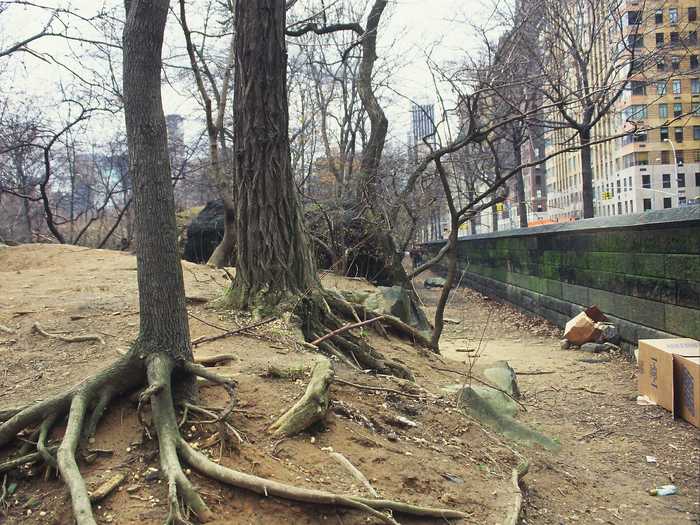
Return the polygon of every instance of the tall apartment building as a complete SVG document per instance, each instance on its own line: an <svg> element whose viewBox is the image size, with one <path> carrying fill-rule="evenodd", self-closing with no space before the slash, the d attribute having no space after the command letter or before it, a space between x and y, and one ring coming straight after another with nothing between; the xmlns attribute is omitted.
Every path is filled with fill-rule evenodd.
<svg viewBox="0 0 700 525"><path fill-rule="evenodd" d="M695 204L700 196L700 77L697 12L697 0L675 0L671 3L636 0L629 0L622 6L622 25L627 44L633 48L637 57L652 57L643 67L632 75L624 92L611 111L594 128L593 141L628 131L627 136L593 146L592 157L593 163L594 211L596 216L618 215ZM578 152L559 156L547 162L548 190L550 217L555 220L571 220L582 216L581 184L581 170ZM615 43L614 31L600 31L600 42L595 42L595 71L604 72L619 41ZM547 153L551 152L573 135L569 129L547 132Z"/></svg>

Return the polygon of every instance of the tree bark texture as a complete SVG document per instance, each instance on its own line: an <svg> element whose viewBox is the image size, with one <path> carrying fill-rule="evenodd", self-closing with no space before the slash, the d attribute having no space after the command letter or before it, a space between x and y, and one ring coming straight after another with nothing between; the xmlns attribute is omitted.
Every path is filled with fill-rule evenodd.
<svg viewBox="0 0 700 525"><path fill-rule="evenodd" d="M583 218L594 218L593 197L593 176L591 152L590 139L590 129L579 130L581 147L580 152L582 187Z"/></svg>
<svg viewBox="0 0 700 525"><path fill-rule="evenodd" d="M371 126L370 137L363 151L361 166L362 181L360 181L359 196L368 200L371 206L377 205L377 176L388 128L388 121L374 93L372 86L372 74L375 62L377 58L376 52L377 30L383 12L387 4L387 0L376 0L368 16L365 32L362 38L362 59L359 67L358 92L364 107L370 119Z"/></svg>
<svg viewBox="0 0 700 525"><path fill-rule="evenodd" d="M237 273L232 289L233 303L241 307L251 306L262 292L268 302L274 303L291 293L302 293L319 284L310 243L303 225L302 212L293 178L288 137L287 64L285 37L285 0L259 0L254 2L237 2L235 18L236 30L235 54L236 58L234 89L234 120L237 126L234 143L234 200L236 208Z"/></svg>
<svg viewBox="0 0 700 525"><path fill-rule="evenodd" d="M133 183L140 318L140 330L137 344L143 353L163 352L177 359L192 359L182 271L178 253L174 200L167 143L167 136L161 96L161 55L164 29L169 5L168 0L128 0L123 42L124 105L129 157L129 173Z"/></svg>

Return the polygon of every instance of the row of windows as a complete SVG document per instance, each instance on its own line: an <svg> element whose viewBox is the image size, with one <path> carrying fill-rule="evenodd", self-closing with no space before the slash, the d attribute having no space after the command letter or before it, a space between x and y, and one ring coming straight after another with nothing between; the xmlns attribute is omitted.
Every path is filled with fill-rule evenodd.
<svg viewBox="0 0 700 525"><path fill-rule="evenodd" d="M658 128L658 133L659 141L668 141L670 138L670 130L673 129L673 140L677 143L683 143L686 137L685 128L681 126L670 128L666 126ZM656 130L648 132L646 131L640 131L624 136L621 140L621 145L626 145L632 143L646 143L650 134L656 135ZM692 126L692 140L700 140L700 126ZM681 151L677 152L682 154Z"/></svg>
<svg viewBox="0 0 700 525"><path fill-rule="evenodd" d="M668 42L672 47L676 47L682 44L693 45L697 45L698 41L697 30L692 30L687 33L686 39L681 39L681 33L674 31L668 33ZM643 47L644 43L644 35L630 35L628 38L629 47ZM655 35L655 43L657 48L663 48L667 42L665 37L666 33L658 32Z"/></svg>
<svg viewBox="0 0 700 525"><path fill-rule="evenodd" d="M671 47L680 47L681 45L694 46L698 44L698 36L696 30L689 30L684 38L681 38L681 33L676 31L669 32L668 43ZM627 46L630 48L637 49L645 47L645 34L632 34L627 36ZM655 35L655 48L663 48L667 44L665 33L661 32L657 32Z"/></svg>
<svg viewBox="0 0 700 525"><path fill-rule="evenodd" d="M621 158L615 159L615 170L624 169L635 166L645 166L650 164L649 152L640 152L639 151L625 155ZM696 163L700 162L700 150L675 150L675 157L677 165L682 166L685 162ZM653 153L660 157L653 157L650 161L660 164L673 164L672 156L672 152L668 150L664 150Z"/></svg>
<svg viewBox="0 0 700 525"><path fill-rule="evenodd" d="M652 174L641 174L642 182L642 189L652 189ZM671 182L671 174L662 174L662 188L668 189L672 187ZM686 188L686 175L683 173L678 173L676 183L678 188ZM695 186L700 188L700 173L695 173Z"/></svg>
<svg viewBox="0 0 700 525"><path fill-rule="evenodd" d="M629 11L627 14L627 25L641 25L643 22L643 15L642 11ZM671 24L679 24L679 9L675 7L668 8L668 22ZM654 11L654 20L656 25L660 25L664 23L665 19L664 14L664 9L659 8ZM697 7L693 6L687 8L686 14L688 22L693 22L697 20Z"/></svg>

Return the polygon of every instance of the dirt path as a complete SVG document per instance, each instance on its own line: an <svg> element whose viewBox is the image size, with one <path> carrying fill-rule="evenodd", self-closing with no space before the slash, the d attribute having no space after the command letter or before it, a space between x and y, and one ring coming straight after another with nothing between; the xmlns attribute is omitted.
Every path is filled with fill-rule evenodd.
<svg viewBox="0 0 700 525"><path fill-rule="evenodd" d="M205 447L216 428L190 421L184 428L187 437L223 464L277 480L336 491L365 494L364 490L329 454L340 451L366 475L380 495L417 503L454 507L472 514L463 523L500 524L513 500L509 477L521 454L531 459L522 524L588 523L649 524L687 523L698 519L698 431L657 408L636 406L634 369L623 359L595 365L578 362L579 354L560 350L553 329L470 292L459 292L447 314L461 323L448 325L440 359L401 341L370 337L382 351L412 367L423 393L416 399L414 390L405 390L408 396L338 384L333 385L334 411L326 424L293 439L278 441L266 432L267 426L304 391L306 377L275 379L265 375L269 364L308 372L317 356L296 345L287 326L279 320L250 333L196 347L197 355L236 353L237 360L217 369L239 381L238 408L231 421L247 440L242 445ZM130 254L63 246L33 245L0 249L0 323L15 333L0 332L0 409L40 399L77 382L114 359L137 335L138 309L135 260ZM80 465L91 488L118 471L128 476L121 488L96 507L98 523L162 524L166 491L159 479L157 451L135 419L133 402L125 400L113 406L89 449L100 449L95 462ZM507 359L518 372L554 372L519 376L527 411L520 418L561 441L562 449L558 454L511 444L462 414L443 388L463 378L437 368L465 369L463 347L476 345L484 333L476 373L495 360ZM294 504L225 487L191 474L222 524L365 524L378 522L356 512ZM72 524L66 488L39 464L9 473L7 483L17 488L0 506L0 523ZM231 329L251 321L216 310L203 301L216 298L227 284L223 272L183 262L192 338L220 333L213 325ZM354 383L405 391L403 383L338 368L337 376ZM48 332L101 335L106 342L67 343L36 334L31 328L37 320ZM682 494L664 499L648 496L645 491L673 479ZM220 388L202 388L203 403L223 407L227 398ZM326 285L359 288L370 286L362 281L326 278ZM397 415L415 422L415 427L397 424ZM645 455L657 456L658 465L646 464ZM426 292L425 301L433 304L437 292ZM437 523L401 518L403 524ZM0 449L0 463L14 451Z"/></svg>
<svg viewBox="0 0 700 525"><path fill-rule="evenodd" d="M535 449L517 448L532 461L530 471L525 480L527 491L522 523L537 524L584 523L639 524L663 524L700 523L700 431L681 420L674 421L669 413L661 408L636 405L636 371L627 359L615 358L605 363L586 363L579 360L601 357L577 351L559 349L559 340L544 322L537 323L508 307L489 300L476 292L464 290L454 299L448 315L461 323L448 325L442 349L444 357L464 363L466 354L454 349L467 346L478 347L481 339L480 356L476 369L482 369L499 360L507 360L520 375L519 382L528 412L519 418L560 441L562 450L554 455ZM672 497L653 497L647 494L649 489L674 482L679 488L680 494ZM426 302L433 303L438 292L423 292ZM657 463L648 463L645 456L655 456Z"/></svg>

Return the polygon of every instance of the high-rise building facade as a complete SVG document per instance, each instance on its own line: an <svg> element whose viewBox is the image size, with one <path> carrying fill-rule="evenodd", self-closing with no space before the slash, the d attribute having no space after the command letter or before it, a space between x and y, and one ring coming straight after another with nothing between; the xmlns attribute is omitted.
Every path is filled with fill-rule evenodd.
<svg viewBox="0 0 700 525"><path fill-rule="evenodd" d="M624 91L611 110L593 129L593 142L626 133L624 136L592 146L594 216L619 215L696 204L700 195L700 75L697 16L698 0L676 0L672 2L629 0L622 5L620 25L627 45L644 66L631 75ZM579 152L570 152L547 161L549 213L553 220L570 220L582 217L581 170ZM613 31L601 31L593 56L598 61L593 74L606 71L616 46L621 44ZM559 129L547 133L547 154L564 144L577 141L571 130Z"/></svg>

